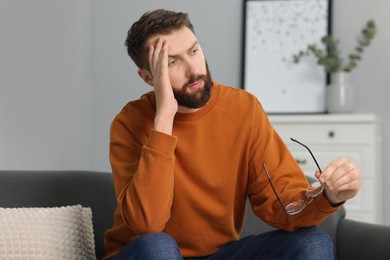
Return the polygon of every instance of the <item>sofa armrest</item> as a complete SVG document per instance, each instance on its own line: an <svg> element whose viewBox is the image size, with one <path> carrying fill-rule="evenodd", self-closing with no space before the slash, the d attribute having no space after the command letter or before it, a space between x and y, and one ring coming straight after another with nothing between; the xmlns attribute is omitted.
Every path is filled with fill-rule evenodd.
<svg viewBox="0 0 390 260"><path fill-rule="evenodd" d="M386 226L382 225L365 223L347 219L341 219L339 223L337 242L338 243L337 252L338 259L390 259L390 248L389 244L390 234L390 226Z"/></svg>
<svg viewBox="0 0 390 260"><path fill-rule="evenodd" d="M332 215L330 216L326 219L320 224L320 228L324 230L324 231L328 233L337 249L337 238L338 226L341 220L345 218L346 212L344 206L342 206Z"/></svg>

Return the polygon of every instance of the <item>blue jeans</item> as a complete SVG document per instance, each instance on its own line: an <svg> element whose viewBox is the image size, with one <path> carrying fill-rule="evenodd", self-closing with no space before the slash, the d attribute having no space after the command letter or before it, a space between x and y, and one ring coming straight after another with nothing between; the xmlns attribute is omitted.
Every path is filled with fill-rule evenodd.
<svg viewBox="0 0 390 260"><path fill-rule="evenodd" d="M236 241L231 242L215 253L209 256L189 258L184 259L211 260L230 259L297 259L334 259L334 247L331 239L325 232L316 227L309 227L300 229L294 232L287 232L279 230L272 231L257 235L248 236ZM137 238L131 243L122 249L118 254L111 258L111 260L123 260L138 259L155 260L167 259L171 260L178 259L183 259L180 253L179 248L176 242L172 237L165 233L153 233L142 235Z"/></svg>

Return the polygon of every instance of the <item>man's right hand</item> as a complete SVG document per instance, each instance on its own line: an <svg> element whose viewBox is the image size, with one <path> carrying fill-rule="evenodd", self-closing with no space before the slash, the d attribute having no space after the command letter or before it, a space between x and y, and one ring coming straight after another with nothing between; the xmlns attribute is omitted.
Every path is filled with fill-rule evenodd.
<svg viewBox="0 0 390 260"><path fill-rule="evenodd" d="M157 38L149 47L149 60L150 68L153 80L153 86L155 90L156 100L156 115L154 121L154 129L158 131L163 132L167 134L172 134L173 122L174 117L178 110L178 104L174 96L168 73L168 47L166 41L162 40L161 38Z"/></svg>

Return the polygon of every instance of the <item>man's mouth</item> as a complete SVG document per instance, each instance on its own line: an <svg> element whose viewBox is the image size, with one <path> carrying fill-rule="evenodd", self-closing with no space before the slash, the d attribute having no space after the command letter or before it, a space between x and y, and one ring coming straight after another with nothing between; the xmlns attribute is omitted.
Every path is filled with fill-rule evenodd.
<svg viewBox="0 0 390 260"><path fill-rule="evenodd" d="M188 88L192 90L196 90L203 87L204 85L204 81L201 79L198 80L194 82L189 84L188 87Z"/></svg>

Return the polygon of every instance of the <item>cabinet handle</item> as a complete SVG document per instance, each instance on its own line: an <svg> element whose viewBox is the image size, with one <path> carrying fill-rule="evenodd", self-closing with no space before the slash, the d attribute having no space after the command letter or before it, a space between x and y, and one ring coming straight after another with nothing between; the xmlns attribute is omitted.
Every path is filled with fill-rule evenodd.
<svg viewBox="0 0 390 260"><path fill-rule="evenodd" d="M331 138L335 137L335 132L332 130L328 132L328 137Z"/></svg>
<svg viewBox="0 0 390 260"><path fill-rule="evenodd" d="M307 162L307 160L305 159L295 159L298 164L301 165L305 165Z"/></svg>

